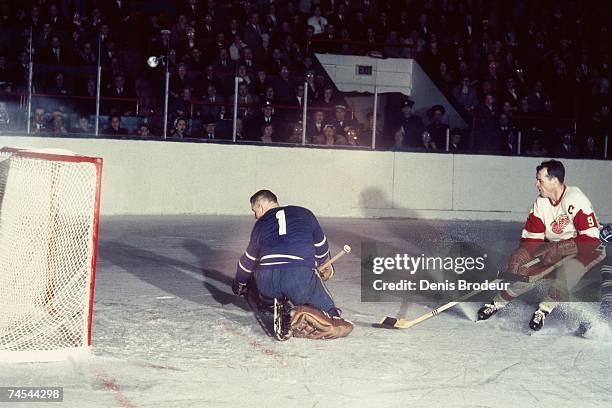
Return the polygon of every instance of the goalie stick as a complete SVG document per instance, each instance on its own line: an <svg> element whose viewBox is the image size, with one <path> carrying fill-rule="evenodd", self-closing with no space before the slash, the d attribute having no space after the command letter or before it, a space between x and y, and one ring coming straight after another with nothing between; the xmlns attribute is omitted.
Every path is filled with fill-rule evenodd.
<svg viewBox="0 0 612 408"><path fill-rule="evenodd" d="M463 295L455 300L441 306L413 320L409 320L400 318L388 317L384 317L379 323L374 325L374 327L391 328L400 329L409 328L419 323L437 315L474 296L483 291L479 289ZM536 274L525 276L521 279L521 275L508 275L513 279L523 280L527 282L532 282L546 276L563 263L575 256L571 255L565 257L553 265L539 269ZM542 261L543 257L539 256L521 266L522 270L529 268L538 264ZM493 284L503 281L499 278L491 282Z"/></svg>
<svg viewBox="0 0 612 408"><path fill-rule="evenodd" d="M323 271L330 265L335 262L339 259L344 255L351 252L351 247L347 244L346 243L343 247L342 251L341 251L322 265L316 268L317 273L321 276L322 276ZM334 275L332 274L333 275L328 278L329 280Z"/></svg>

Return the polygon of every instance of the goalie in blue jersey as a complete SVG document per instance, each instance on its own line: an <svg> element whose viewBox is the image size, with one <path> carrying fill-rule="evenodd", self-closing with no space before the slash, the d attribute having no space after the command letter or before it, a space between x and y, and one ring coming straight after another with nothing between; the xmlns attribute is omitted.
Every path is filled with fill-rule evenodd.
<svg viewBox="0 0 612 408"><path fill-rule="evenodd" d="M329 257L329 244L314 214L308 209L297 206L280 206L275 194L268 190L259 190L250 199L251 208L257 220L252 230L249 244L245 252L239 259L235 278L232 287L234 293L241 296L246 295L254 280L262 303L270 305L276 300L289 301L293 307L290 312L291 330L294 336L318 339L328 339L344 337L352 331L353 324L340 317L340 311L335 305L315 268L323 264ZM324 278L333 276L333 266L330 265L322 274Z"/></svg>

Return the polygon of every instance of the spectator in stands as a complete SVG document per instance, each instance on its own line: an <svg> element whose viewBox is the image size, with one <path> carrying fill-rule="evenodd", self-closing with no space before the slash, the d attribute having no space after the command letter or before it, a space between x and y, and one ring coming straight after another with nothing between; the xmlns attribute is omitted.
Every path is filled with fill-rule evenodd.
<svg viewBox="0 0 612 408"><path fill-rule="evenodd" d="M93 50L92 44L89 42L85 42L82 47L78 53L78 63L87 66L92 66L97 64L97 57Z"/></svg>
<svg viewBox="0 0 612 408"><path fill-rule="evenodd" d="M138 126L136 133L138 136L143 137L151 137L152 135L149 127L148 124L141 122Z"/></svg>
<svg viewBox="0 0 612 408"><path fill-rule="evenodd" d="M502 146L501 153L507 155L518 155L518 137L516 131L511 131L506 135L506 139L503 141Z"/></svg>
<svg viewBox="0 0 612 408"><path fill-rule="evenodd" d="M450 141L449 148L451 152L461 152L465 150L463 143L463 136L461 130L457 129L452 129Z"/></svg>
<svg viewBox="0 0 612 408"><path fill-rule="evenodd" d="M183 58L184 62L187 67L187 71L196 72L200 72L205 70L205 61L200 47L196 46L191 48L188 55Z"/></svg>
<svg viewBox="0 0 612 408"><path fill-rule="evenodd" d="M173 124L173 128L170 133L170 137L177 138L191 138L188 128L188 123L186 119L182 117L180 117L175 120Z"/></svg>
<svg viewBox="0 0 612 408"><path fill-rule="evenodd" d="M274 82L274 94L277 100L281 104L290 104L294 99L296 95L295 92L296 87L295 83L291 77L289 69L287 65L282 65L280 71L279 79L278 77Z"/></svg>
<svg viewBox="0 0 612 408"><path fill-rule="evenodd" d="M413 114L412 108L415 102L411 100L404 100L401 105L401 113L398 122L398 127L402 127L404 134L404 145L407 147L417 147L421 141L421 134L424 128L422 119L418 116Z"/></svg>
<svg viewBox="0 0 612 408"><path fill-rule="evenodd" d="M236 64L240 62L243 58L244 49L246 48L246 44L242 40L239 34L234 35L232 44L229 47L229 55L231 60Z"/></svg>
<svg viewBox="0 0 612 408"><path fill-rule="evenodd" d="M538 136L536 139L535 137L531 143L531 145L525 152L525 154L529 156L534 156L541 157L546 155L547 151L542 145L541 139Z"/></svg>
<svg viewBox="0 0 612 408"><path fill-rule="evenodd" d="M553 157L562 158L576 158L580 157L580 152L578 148L574 142L574 137L571 131L563 131L561 137L560 142L554 147L551 153Z"/></svg>
<svg viewBox="0 0 612 408"><path fill-rule="evenodd" d="M453 96L458 103L468 112L474 111L478 103L477 93L475 88L471 84L469 77L463 77L460 85L456 86L453 90Z"/></svg>
<svg viewBox="0 0 612 408"><path fill-rule="evenodd" d="M216 121L211 118L207 119L209 120L205 120L205 132L204 139L211 140L217 139L220 138L216 130Z"/></svg>
<svg viewBox="0 0 612 408"><path fill-rule="evenodd" d="M372 146L372 130L374 126L374 117L373 112L368 112L366 116L366 122L363 128L359 133L360 137L360 146ZM380 115L377 114L376 127L375 135L377 143L378 144L382 142L383 133L382 126L380 119Z"/></svg>
<svg viewBox="0 0 612 408"><path fill-rule="evenodd" d="M255 114L257 107L259 103L257 96L250 93L247 85L241 82L238 87L238 116L243 119L247 119L252 118ZM232 95L232 104L234 103Z"/></svg>
<svg viewBox="0 0 612 408"><path fill-rule="evenodd" d="M494 96L491 94L487 94L484 99L484 103L479 106L477 114L477 124L479 136L479 150L487 150L492 148L497 145L496 140L496 129L498 121L498 114Z"/></svg>
<svg viewBox="0 0 612 408"><path fill-rule="evenodd" d="M264 143L273 143L274 131L274 126L271 124L266 124L261 127L261 131L260 140Z"/></svg>
<svg viewBox="0 0 612 408"><path fill-rule="evenodd" d="M442 61L439 65L437 74L438 78L438 82L442 89L447 92L451 90L454 80L453 74L451 72L446 62Z"/></svg>
<svg viewBox="0 0 612 408"><path fill-rule="evenodd" d="M66 135L68 132L64 125L64 117L62 112L57 111L52 113L52 124L50 132L50 136L59 136Z"/></svg>
<svg viewBox="0 0 612 408"><path fill-rule="evenodd" d="M322 10L320 5L315 5L313 8L313 14L308 18L307 23L309 26L313 27L315 35L321 34L325 31L325 27L328 25L328 21L326 17L322 16Z"/></svg>
<svg viewBox="0 0 612 408"><path fill-rule="evenodd" d="M276 99L274 95L274 88L271 86L269 86L265 91L263 101L266 102L272 102L270 103L275 104L277 103Z"/></svg>
<svg viewBox="0 0 612 408"><path fill-rule="evenodd" d="M48 133L48 130L46 112L45 108L41 106L35 108L34 112L34 116L31 123L31 132L34 134L44 134Z"/></svg>
<svg viewBox="0 0 612 408"><path fill-rule="evenodd" d="M265 125L272 125L277 134L283 132L283 128L282 119L277 117L275 111L273 104L267 101L262 105L261 112L257 117L253 118L253 124L254 128L262 130ZM261 136L261 132L259 135L253 135L255 139Z"/></svg>
<svg viewBox="0 0 612 408"><path fill-rule="evenodd" d="M239 78L240 81L246 84L252 89L252 79L250 75L248 73L246 66L240 63L237 67L235 76Z"/></svg>
<svg viewBox="0 0 612 408"><path fill-rule="evenodd" d="M251 89L253 93L261 99L259 100L265 101L266 99L265 95L267 88L271 86L271 82L267 75L265 69L259 68L256 73L256 75L251 85ZM271 100L269 101L273 103L275 101Z"/></svg>
<svg viewBox="0 0 612 408"><path fill-rule="evenodd" d="M127 82L124 73L119 72L114 75L113 82L108 87L105 96L110 98L131 99L135 97L135 96L131 87ZM131 115L134 109L134 102L127 100L109 100L108 106L111 106L110 111L119 113L126 116Z"/></svg>
<svg viewBox="0 0 612 408"><path fill-rule="evenodd" d="M109 117L109 126L105 129L103 133L110 136L123 136L129 134L128 130L122 127L121 126L121 116L114 114Z"/></svg>
<svg viewBox="0 0 612 408"><path fill-rule="evenodd" d="M242 57L240 61L239 61L241 65L244 65L247 69L247 71L251 74L257 73L258 67L255 62L254 57L253 50L249 47L244 46L246 47L243 48Z"/></svg>
<svg viewBox="0 0 612 408"><path fill-rule="evenodd" d="M518 107L520 95L519 91L516 86L516 80L512 77L508 77L505 82L505 87L500 94L500 100L505 101L503 103L508 102L510 106L514 107Z"/></svg>
<svg viewBox="0 0 612 408"><path fill-rule="evenodd" d="M422 149L431 150L437 150L437 145L429 132L425 130L425 131L422 132L421 137L421 143L419 147Z"/></svg>
<svg viewBox="0 0 612 408"><path fill-rule="evenodd" d="M51 85L47 87L46 92L51 95L56 95L67 96L71 94L68 90L65 84L64 78L64 74L61 72L56 72L53 77L53 81Z"/></svg>
<svg viewBox="0 0 612 408"><path fill-rule="evenodd" d="M170 82L169 90L172 97L178 99L185 88L193 88L193 84L191 78L188 77L187 69L187 65L184 63L179 63L177 67L176 73L171 75Z"/></svg>
<svg viewBox="0 0 612 408"><path fill-rule="evenodd" d="M322 109L325 113L326 117L331 120L333 116L332 112L334 112L334 107L336 106L338 98L335 96L333 87L327 85L323 90L321 99L318 101L317 106Z"/></svg>
<svg viewBox="0 0 612 408"><path fill-rule="evenodd" d="M209 84L207 87L207 93L203 100L203 103L201 107L200 114L201 117L209 118L213 118L216 120L222 119L221 115L225 112L225 107L222 105L226 102L222 95L217 95L217 90L215 84Z"/></svg>
<svg viewBox="0 0 612 408"><path fill-rule="evenodd" d="M288 143L298 144L302 144L303 132L303 128L302 123L303 122L299 121L289 128L290 134L289 138L287 140ZM308 145L309 141L309 140L308 136L306 136L306 142Z"/></svg>
<svg viewBox="0 0 612 408"><path fill-rule="evenodd" d="M192 99L192 91L190 87L185 87L181 92L180 97L172 102L171 111L171 115L174 117L181 117L189 119L193 118L192 117L192 106L193 108Z"/></svg>
<svg viewBox="0 0 612 408"><path fill-rule="evenodd" d="M406 148L405 139L405 133L403 128L401 127L400 127L395 130L394 135L394 150L402 150Z"/></svg>
<svg viewBox="0 0 612 408"><path fill-rule="evenodd" d="M428 114L431 122L425 129L430 135L433 141L437 146L441 146L445 145L446 141L446 134L450 127L442 122L445 112L445 108L441 105L435 105L429 110Z"/></svg>
<svg viewBox="0 0 612 408"><path fill-rule="evenodd" d="M5 102L0 102L0 132L5 131L3 132L15 130L15 124L8 110Z"/></svg>
<svg viewBox="0 0 612 408"><path fill-rule="evenodd" d="M599 159L603 158L603 149L599 146L597 144L595 137L589 136L586 140L584 148L581 157L588 159Z"/></svg>
<svg viewBox="0 0 612 408"><path fill-rule="evenodd" d="M42 51L41 56L41 61L48 64L57 65L69 65L72 63L72 59L69 54L69 50L65 48L61 45L60 36L54 35L51 39L49 47Z"/></svg>
<svg viewBox="0 0 612 408"><path fill-rule="evenodd" d="M543 81L539 80L534 83L533 90L528 96L529 110L535 113L540 113L544 111L544 101L549 98L545 95L544 90Z"/></svg>
<svg viewBox="0 0 612 408"><path fill-rule="evenodd" d="M336 131L336 135L340 135L346 137L346 133L349 127L353 127L356 125L353 120L347 117L347 109L345 105L340 104L335 106L334 112L335 120L331 122Z"/></svg>
<svg viewBox="0 0 612 408"><path fill-rule="evenodd" d="M357 127L353 126L348 126L344 136L344 140L347 142L343 144L352 146L359 146L360 144L359 135L359 131ZM338 144L342 144L343 143L336 143Z"/></svg>
<svg viewBox="0 0 612 408"><path fill-rule="evenodd" d="M87 116L79 116L77 126L72 129L71 132L72 133L82 134L89 135L93 134L93 130L90 124L89 120Z"/></svg>
<svg viewBox="0 0 612 408"><path fill-rule="evenodd" d="M244 29L244 42L252 49L257 49L260 45L262 41L262 37L263 31L259 23L259 15L256 11L249 14L249 20Z"/></svg>
<svg viewBox="0 0 612 408"><path fill-rule="evenodd" d="M316 109L312 116L312 120L307 122L307 136L310 140L314 140L318 136L323 135L323 130L325 125L324 121L325 117L323 110L320 109Z"/></svg>

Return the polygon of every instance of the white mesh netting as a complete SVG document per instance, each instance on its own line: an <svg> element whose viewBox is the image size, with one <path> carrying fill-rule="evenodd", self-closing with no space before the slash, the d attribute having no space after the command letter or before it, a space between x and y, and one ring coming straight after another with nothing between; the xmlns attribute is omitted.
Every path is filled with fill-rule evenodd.
<svg viewBox="0 0 612 408"><path fill-rule="evenodd" d="M99 189L98 173L101 169L101 162L96 159L44 154L29 154L2 151L0 155L0 360L30 361L59 359L72 351L87 349L89 345L90 306L93 296L94 257L97 231L97 200Z"/></svg>

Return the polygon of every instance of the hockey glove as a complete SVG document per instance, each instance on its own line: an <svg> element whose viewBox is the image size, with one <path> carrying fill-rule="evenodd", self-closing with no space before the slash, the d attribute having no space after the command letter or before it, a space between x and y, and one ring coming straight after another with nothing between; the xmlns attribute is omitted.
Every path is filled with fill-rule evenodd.
<svg viewBox="0 0 612 408"><path fill-rule="evenodd" d="M317 271L322 281L325 282L332 278L334 274L335 271L332 263L330 265L323 269L317 269Z"/></svg>
<svg viewBox="0 0 612 408"><path fill-rule="evenodd" d="M600 237L600 239L601 243L606 244L612 243L612 224L609 224L601 229L599 237Z"/></svg>
<svg viewBox="0 0 612 408"><path fill-rule="evenodd" d="M576 243L573 239L564 240L555 242L552 242L547 245L546 250L543 254L542 261L543 265L552 265L558 262L562 259L567 256L574 255L578 255L578 247Z"/></svg>
<svg viewBox="0 0 612 408"><path fill-rule="evenodd" d="M232 290L235 295L240 296L246 296L248 292L248 290L247 283L242 283L234 279L232 282Z"/></svg>
<svg viewBox="0 0 612 408"><path fill-rule="evenodd" d="M532 259L532 256L526 248L522 246L518 247L511 256L508 262L506 273L512 275L516 275L522 265L526 264L528 262Z"/></svg>

